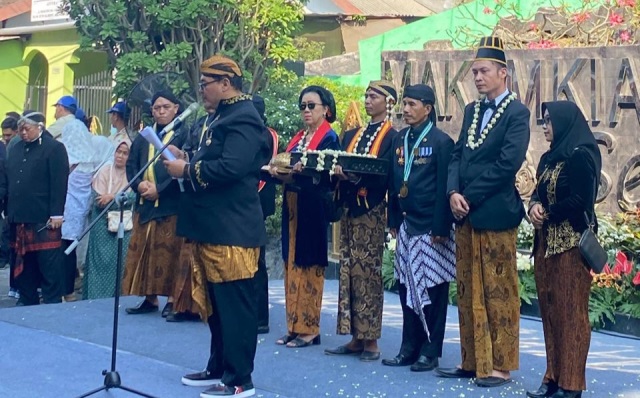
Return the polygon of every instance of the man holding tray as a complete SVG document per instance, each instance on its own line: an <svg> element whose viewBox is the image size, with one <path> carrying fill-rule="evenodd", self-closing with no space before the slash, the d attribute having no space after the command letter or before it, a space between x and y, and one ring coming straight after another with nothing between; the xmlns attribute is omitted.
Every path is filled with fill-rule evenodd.
<svg viewBox="0 0 640 398"><path fill-rule="evenodd" d="M395 358L383 360L383 364L389 366L411 366L411 371L430 371L436 368L442 352L448 301L449 283L455 279L455 248L453 222L446 195L447 173L454 142L446 133L436 128L435 99L434 91L429 86L419 84L405 87L403 102L403 117L409 127L401 131L393 142L394 154L388 216L392 235L397 236L397 248L395 262L395 276L399 281L399 291L403 316L403 336L399 353Z"/></svg>
<svg viewBox="0 0 640 398"><path fill-rule="evenodd" d="M381 335L383 300L382 266L386 221L386 196L388 187L389 173L380 175L366 174L345 174L338 164L333 171L339 180L338 201L346 210L340 224L341 259L340 274L337 333L344 335L349 334L353 337L350 342L336 348L324 350L327 355L359 355L362 361L374 361L379 359L380 355L377 342ZM392 127L391 115L393 107L397 101L397 93L392 83L385 81L372 81L365 93L365 108L371 120L367 125L345 132L341 145L349 153L371 155L380 159L387 159L390 165L393 160L393 151L392 142L397 133Z"/></svg>

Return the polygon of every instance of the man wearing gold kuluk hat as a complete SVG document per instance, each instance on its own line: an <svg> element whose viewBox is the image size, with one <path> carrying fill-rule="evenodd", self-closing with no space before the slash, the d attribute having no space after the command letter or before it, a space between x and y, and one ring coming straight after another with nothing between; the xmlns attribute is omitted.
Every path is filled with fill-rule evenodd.
<svg viewBox="0 0 640 398"><path fill-rule="evenodd" d="M508 70L502 40L495 37L486 37L481 40L472 70L476 87L482 97L466 106L460 135L453 152L449 170L447 190L451 209L458 225L456 229L458 304L462 363L456 368L436 370L443 377L476 377L475 384L481 387L496 387L511 382L510 372L519 368L519 296L516 263L516 231L526 212L515 185L515 177L525 158L530 136L530 112L507 87Z"/></svg>
<svg viewBox="0 0 640 398"><path fill-rule="evenodd" d="M216 112L209 114L203 124L197 149L191 154L172 148L172 153L179 159L164 162L171 176L185 179L185 197L181 204L176 233L194 243L192 287L194 300L201 306L201 316L207 316L211 334L211 353L207 368L202 372L184 376L182 383L193 386L212 386L199 395L204 398L221 396L246 397L255 395L251 374L253 370L257 339L257 320L254 276L257 270L260 247L266 243L266 233L258 191L260 170L271 158L270 135L252 102L252 96L242 94L242 71L236 62L224 56L215 55L200 64L201 77L199 85L205 108Z"/></svg>
<svg viewBox="0 0 640 398"><path fill-rule="evenodd" d="M381 336L383 300L383 287L381 269L387 220L385 200L388 188L389 175L345 174L340 166L336 166L336 175L340 181L338 190L339 202L345 207L346 211L340 222L340 239L341 263L340 270L337 333L341 335L351 334L352 338L348 344L325 350L326 355L359 355L361 361L377 361L380 357L377 341ZM393 154L392 142L397 132L392 126L392 111L397 99L397 93L393 84L387 81L371 81L365 93L365 109L371 120L367 125L345 132L341 145L347 152L372 155L378 158L387 159L391 165Z"/></svg>

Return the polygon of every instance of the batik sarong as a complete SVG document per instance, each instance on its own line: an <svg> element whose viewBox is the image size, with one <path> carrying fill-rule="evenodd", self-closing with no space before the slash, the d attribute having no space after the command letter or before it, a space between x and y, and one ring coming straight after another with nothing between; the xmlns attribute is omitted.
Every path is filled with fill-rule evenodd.
<svg viewBox="0 0 640 398"><path fill-rule="evenodd" d="M375 340L381 337L383 303L382 260L383 256L386 221L386 203L383 202L367 213L355 218L346 216L341 219L340 226L341 231L339 291L337 333L343 335L350 334L355 338L361 340Z"/></svg>
<svg viewBox="0 0 640 398"><path fill-rule="evenodd" d="M458 306L461 344L462 369L476 372L478 378L491 376L493 370L508 372L517 369L519 364L519 331L520 309L519 286L516 264L516 228L503 231L474 230L468 220L456 230Z"/></svg>
<svg viewBox="0 0 640 398"><path fill-rule="evenodd" d="M398 232L395 261L394 274L401 284L405 285L407 290L407 304L420 318L427 334L429 333L423 308L431 303L427 289L456 279L456 248L454 232L450 232L450 238L444 244L433 243L431 235L425 234L412 236L408 234L406 224L403 223Z"/></svg>

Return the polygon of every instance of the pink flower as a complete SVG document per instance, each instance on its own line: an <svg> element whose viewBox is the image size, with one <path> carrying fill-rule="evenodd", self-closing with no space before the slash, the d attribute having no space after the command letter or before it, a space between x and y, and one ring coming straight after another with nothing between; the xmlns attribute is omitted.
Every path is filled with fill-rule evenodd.
<svg viewBox="0 0 640 398"><path fill-rule="evenodd" d="M617 13L613 13L609 16L608 20L608 23L612 26L616 26L621 25L624 21L624 19L622 15Z"/></svg>
<svg viewBox="0 0 640 398"><path fill-rule="evenodd" d="M532 22L532 23L529 24L529 30L532 31L537 31L538 29L538 28L537 24Z"/></svg>
<svg viewBox="0 0 640 398"><path fill-rule="evenodd" d="M528 43L528 48L531 49L545 49L556 48L559 46L558 45L550 40L545 39L541 39L541 40L534 42L532 42Z"/></svg>
<svg viewBox="0 0 640 398"><path fill-rule="evenodd" d="M619 251L616 256L616 263L614 267L612 272L616 274L622 275L626 275L631 273L633 269L633 262L629 261L627 257L623 252Z"/></svg>
<svg viewBox="0 0 640 398"><path fill-rule="evenodd" d="M639 284L640 286L640 272L639 270L635 276L632 281L634 285L638 286Z"/></svg>
<svg viewBox="0 0 640 398"><path fill-rule="evenodd" d="M483 9L483 13L486 14L491 14L494 12L490 9L492 8L486 7Z"/></svg>
<svg viewBox="0 0 640 398"><path fill-rule="evenodd" d="M635 7L635 0L617 0L616 2L619 8L620 7Z"/></svg>
<svg viewBox="0 0 640 398"><path fill-rule="evenodd" d="M578 24L586 22L589 18L590 20L590 14L587 12L580 12L582 13L578 13L574 14L571 18L571 21Z"/></svg>
<svg viewBox="0 0 640 398"><path fill-rule="evenodd" d="M627 42L631 41L631 33L629 30L625 29L620 31L619 34L620 41L624 43Z"/></svg>

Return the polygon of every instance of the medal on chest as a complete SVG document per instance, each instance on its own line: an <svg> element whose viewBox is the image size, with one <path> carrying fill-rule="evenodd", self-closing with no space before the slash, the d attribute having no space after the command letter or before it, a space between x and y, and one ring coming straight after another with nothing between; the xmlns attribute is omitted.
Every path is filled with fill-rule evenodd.
<svg viewBox="0 0 640 398"><path fill-rule="evenodd" d="M400 189L399 194L398 196L401 198L405 198L407 197L409 192L408 186L409 185L405 182L404 181Z"/></svg>
<svg viewBox="0 0 640 398"><path fill-rule="evenodd" d="M211 145L212 141L212 137L213 131L210 127L219 119L220 115L217 115L211 123L208 123L208 116L207 118L203 124L203 129L201 133L200 143L202 140L203 136L206 137L204 142L207 147Z"/></svg>
<svg viewBox="0 0 640 398"><path fill-rule="evenodd" d="M433 125L430 121L420 134L410 150L408 142L409 131L406 132L404 138L404 143L402 151L405 156L403 167L404 169L403 178L403 182L398 195L401 198L407 198L409 194L408 182L415 156L420 154L419 146L423 140L426 142L426 138L430 131Z"/></svg>

